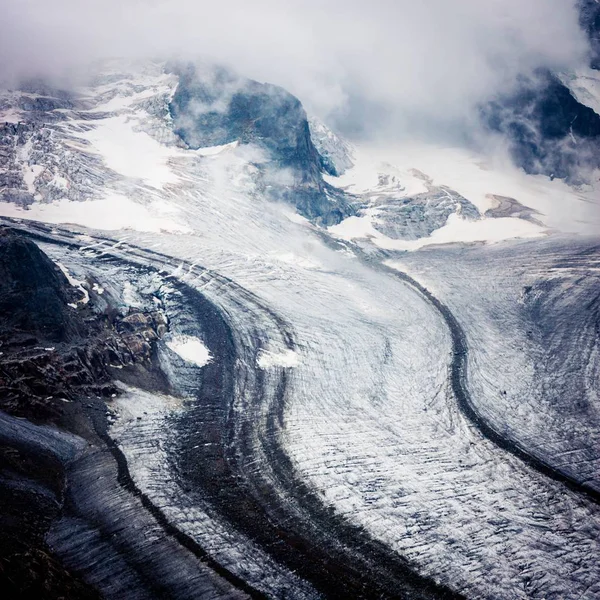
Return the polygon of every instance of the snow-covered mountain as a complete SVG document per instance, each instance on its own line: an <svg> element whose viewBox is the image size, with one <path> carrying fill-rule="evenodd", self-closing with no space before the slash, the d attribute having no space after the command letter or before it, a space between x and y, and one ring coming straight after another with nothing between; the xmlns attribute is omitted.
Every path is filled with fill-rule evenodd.
<svg viewBox="0 0 600 600"><path fill-rule="evenodd" d="M599 442L598 245L600 218L593 155L594 134L600 101L595 70L543 75L545 84L497 102L487 114L496 130L497 154L400 140L395 146L345 140L303 109L300 100L277 86L253 81L212 66L112 59L91 66L88 80L65 92L37 80L0 93L0 220L12 230L3 245L26 251L45 269L61 319L82 323L77 348L30 336L15 352L12 340L0 354L18 376L27 374L20 398L33 388L44 408L75 412L71 430L21 420L0 412L0 439L52 452L69 500L54 503L45 532L53 553L106 597L176 597L317 599L325 597L508 598L593 598L600 594ZM34 285L13 268L5 281L11 306L29 306L11 295L15 280L22 296ZM96 366L106 379L63 394L63 384L94 376ZM56 375L50 395L30 374ZM38 500L43 486L23 475ZM14 231L36 241L20 242Z"/></svg>
<svg viewBox="0 0 600 600"><path fill-rule="evenodd" d="M348 239L366 238L381 248L409 249L432 243L502 239L543 234L547 229L591 230L599 224L593 205L595 186L580 184L577 188L540 176L525 176L520 170L462 150L412 144L389 148L352 146L312 116L309 120L299 101L280 88L247 80L221 69L145 62L109 61L96 66L88 84L70 92L53 89L42 82L29 82L17 90L3 92L0 101L1 214L60 222L70 221L109 229L128 228L190 231L180 199L182 194L207 198L223 189L256 203L289 204L302 216ZM593 111L597 88L595 76L562 75L564 84L552 79L578 116L585 114L592 128L600 117ZM521 220L519 211L494 211L494 197L504 197L539 214L536 223ZM574 118L570 156L584 160L590 147L576 137L584 118ZM543 145L556 143L543 134ZM563 116L566 109L561 104L556 110ZM563 155L548 151L560 161Z"/></svg>

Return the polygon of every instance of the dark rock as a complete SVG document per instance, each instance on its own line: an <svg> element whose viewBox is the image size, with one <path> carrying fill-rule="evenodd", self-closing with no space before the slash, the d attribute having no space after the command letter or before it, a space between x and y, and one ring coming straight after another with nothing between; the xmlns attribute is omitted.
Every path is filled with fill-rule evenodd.
<svg viewBox="0 0 600 600"><path fill-rule="evenodd" d="M590 43L590 66L594 69L600 70L600 3L596 0L579 0L578 5L580 13L580 24L587 36Z"/></svg>
<svg viewBox="0 0 600 600"><path fill-rule="evenodd" d="M591 109L579 103L566 86L546 70L538 72L535 79L524 79L517 93L499 98L482 109L483 119L491 129L506 136L509 140L511 153L515 163L531 174L545 174L551 177L563 178L576 184L585 178L586 171L600 166L600 116Z"/></svg>
<svg viewBox="0 0 600 600"><path fill-rule="evenodd" d="M207 76L199 76L192 66L174 69L181 79L170 105L175 131L192 149L226 144L237 141L241 144L254 144L265 151L269 161L256 164L262 176L262 191L273 198L291 203L306 217L325 224L334 224L354 212L345 196L326 184L322 179L323 161L311 139L307 116L299 100L280 87L237 77L222 69L216 69Z"/></svg>
<svg viewBox="0 0 600 600"><path fill-rule="evenodd" d="M66 342L84 333L85 327L69 304L77 301L79 297L58 267L32 242L5 230L0 230L0 313L3 317L0 323L0 339L20 331L35 335L40 341L55 342Z"/></svg>
<svg viewBox="0 0 600 600"><path fill-rule="evenodd" d="M60 515L65 487L65 471L63 462L42 440L28 440L16 434L18 430L5 415L0 415L0 519L0 588L3 598L18 599L38 598L51 600L65 598L98 599L98 594L75 575L67 570L47 546L45 538L52 521Z"/></svg>
<svg viewBox="0 0 600 600"><path fill-rule="evenodd" d="M517 93L498 98L483 109L483 119L491 129L505 135L509 139L511 153L515 163L523 168L527 173L547 175L551 177L563 178L572 183L586 182L586 171L600 166L600 115L577 101L568 88L547 70L539 70L534 78L523 79ZM590 46L590 66L594 69L600 69L600 3L595 0L578 0L579 22L588 39Z"/></svg>
<svg viewBox="0 0 600 600"><path fill-rule="evenodd" d="M468 200L453 190L444 186L440 187L427 184L428 191L414 196L397 198L386 196L372 204L377 210L377 219L373 224L374 228L390 238L412 240L428 236L432 233L446 224L450 215L458 212L464 218L471 220L478 220L481 215L475 206Z"/></svg>
<svg viewBox="0 0 600 600"><path fill-rule="evenodd" d="M538 225L543 225L536 217L541 214L537 211L522 204L513 198L499 195L489 194L485 197L492 201L492 205L483 215L488 218L503 218L507 217L518 218L531 222Z"/></svg>
<svg viewBox="0 0 600 600"><path fill-rule="evenodd" d="M93 305L94 293L88 305L74 304L80 299L81 293L71 286L62 272L34 243L7 230L0 230L0 309L4 318L0 322L0 410L39 422L62 422L67 404L62 399L75 401L83 395L105 396L111 385L113 367L135 367L132 377L144 376L145 371L151 381L157 379L147 371L154 368L154 342L167 332L166 317L159 311L145 312L135 311L123 316L104 299L101 309ZM123 369L119 374L128 377L128 373Z"/></svg>
<svg viewBox="0 0 600 600"><path fill-rule="evenodd" d="M128 315L122 319L121 324L124 329L131 331L139 329L141 327L148 327L152 322L151 317L146 315L142 313L133 313Z"/></svg>
<svg viewBox="0 0 600 600"><path fill-rule="evenodd" d="M29 97L23 96L19 102L19 107L23 110L31 112L50 112L60 108L61 109L69 109L74 107L71 101L65 98L61 99L52 97Z"/></svg>
<svg viewBox="0 0 600 600"><path fill-rule="evenodd" d="M0 197L2 201L16 204L22 208L26 208L32 205L35 201L34 196L29 192L19 189L11 189L11 185L18 181L17 185L20 185L22 181L22 176L19 174L8 174L7 172L6 176L14 175L12 181L6 183L6 187L0 193ZM0 187L3 187L3 175L0 175Z"/></svg>
<svg viewBox="0 0 600 600"><path fill-rule="evenodd" d="M98 599L99 594L63 564L46 542L48 531L69 511L64 502L71 488L66 471L72 463L72 446L75 442L65 430L97 442L89 415L93 411L105 413L106 408L101 399L114 397L120 392L113 383L111 373L114 366L118 367L119 377L135 386L147 381L159 389L162 374L156 372L153 342L166 327L166 318L158 311L144 313L139 311L123 316L105 300L101 310L91 304L97 295L91 294L90 303L73 308L67 305L80 299L80 292L73 288L59 268L30 240L4 228L0 233L0 431L0 587L2 597L55 599L64 598Z"/></svg>

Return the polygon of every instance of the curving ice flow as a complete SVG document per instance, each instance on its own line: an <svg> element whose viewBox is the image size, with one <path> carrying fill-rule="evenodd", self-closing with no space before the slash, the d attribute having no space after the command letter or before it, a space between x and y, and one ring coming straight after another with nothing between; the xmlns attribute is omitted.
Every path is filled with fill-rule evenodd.
<svg viewBox="0 0 600 600"><path fill-rule="evenodd" d="M230 146L208 156L179 148L168 135L163 110L173 82L158 78L155 95L138 99L132 90L107 91L104 109L136 120L136 126L170 148L160 189L141 171L116 166L108 186L166 224L175 219L183 228L126 226L116 219L111 234L64 226L76 248L60 259L75 274L87 264L110 276L110 256L165 280L165 305L181 318L182 330L205 342L213 359L198 370L193 364L204 349L189 365L160 356L168 372L177 374L189 418L180 419L178 409L151 412L141 419L117 419L110 432L123 453L136 485L176 528L195 540L219 565L263 594L312 599L337 585L323 573L324 556L347 569L349 581L379 582L388 591L411 573L429 583L431 596L453 593L484 599L591 598L600 594L600 508L594 502L532 468L484 437L461 413L451 386L452 339L440 312L417 291L379 265L382 258L393 259L396 270L407 271L447 304L465 331L469 344L469 391L483 413L532 451L560 457L560 468L578 470L579 459L590 459L589 449L581 447L589 428L571 413L566 430L575 446L564 445L559 411L552 408L555 365L543 354L543 346L559 342L546 331L531 332L520 307L533 310L567 304L561 289L597 267L580 254L581 272L562 279L573 248L550 237L486 246L385 254L362 233L348 243L291 214L289 206L267 201L253 180L255 149ZM576 230L592 209L583 192L573 200L561 184L499 174L492 189L483 189L484 169L461 155L438 164L436 175L484 210L487 194L518 195L542 214L545 227L560 227L566 201L573 201L564 229ZM586 399L591 424L597 423L596 346L588 339L588 321L569 341L565 362L575 356L582 339L589 354ZM546 291L536 273L535 248L544 247L544 269L557 275L549 305L538 299ZM440 243L508 238L508 230L464 237L464 230ZM139 293L160 288L139 273L128 278ZM436 159L415 151L415 167L424 170ZM82 124L68 121L60 127L68 139ZM284 544L262 532L286 531ZM527 235L546 229L523 221ZM159 199L171 212L159 214L154 203ZM562 336L569 322L558 320L555 328ZM228 389L229 405L214 391ZM302 541L318 540L302 555ZM109 124L130 127L130 122L119 118ZM172 451L183 461L173 470ZM542 369L549 378L535 379ZM361 553L359 539L370 551ZM206 493L195 492L199 481Z"/></svg>
<svg viewBox="0 0 600 600"><path fill-rule="evenodd" d="M321 495L322 501L408 558L417 570L467 593L487 598L486 581L493 576L494 588L508 598L515 597L515 580L525 589L534 573L545 573L541 586L545 593L558 595L595 585L595 566L586 560L597 543L600 520L597 507L530 469L483 438L462 418L448 387L448 368L451 359L449 334L436 311L405 285L338 252L325 248L314 238L314 248L330 271L296 270L278 264L279 277L272 278L273 264L230 258L221 263L226 273L254 289L277 310L286 311L294 328L301 362L291 371L282 442L300 476ZM223 302L219 288L181 268L181 277L217 303ZM190 240L178 245L174 237L169 249L182 259L203 254L203 249ZM247 327L247 315L228 310L231 326L242 331ZM137 236L136 243L161 250L161 237ZM587 569L575 568L583 562Z"/></svg>
<svg viewBox="0 0 600 600"><path fill-rule="evenodd" d="M389 261L390 265L410 274L435 292L463 325L469 350L467 361L467 385L472 402L482 418L504 437L586 489L596 499L600 491L600 399L597 382L600 368L597 333L599 261L597 240L560 238L537 243L522 241L503 246L457 251L429 251L427 256L405 255L402 259Z"/></svg>

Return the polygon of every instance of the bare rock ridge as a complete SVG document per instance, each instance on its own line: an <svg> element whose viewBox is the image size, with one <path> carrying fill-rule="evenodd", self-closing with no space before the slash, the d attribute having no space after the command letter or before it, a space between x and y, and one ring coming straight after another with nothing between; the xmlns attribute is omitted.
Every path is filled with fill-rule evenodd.
<svg viewBox="0 0 600 600"><path fill-rule="evenodd" d="M242 145L253 144L265 152L265 157L257 160L263 191L274 198L294 204L301 214L325 225L335 224L354 212L347 196L323 180L322 172L334 172L329 159L320 155L312 141L307 115L299 100L288 92L277 86L238 77L223 69L217 69L199 75L193 66L173 67L179 78L179 84L170 105L175 131L191 148L218 146L236 142Z"/></svg>
<svg viewBox="0 0 600 600"><path fill-rule="evenodd" d="M78 301L80 296L57 266L32 242L3 229L0 233L0 310L3 316L0 326L0 334L5 342L7 336L20 335L34 337L41 342L69 342L77 336L85 335L85 327L81 319L69 305Z"/></svg>
<svg viewBox="0 0 600 600"><path fill-rule="evenodd" d="M541 174L563 179L575 184L586 182L587 171L600 167L600 115L588 106L584 105L558 75L546 69L541 69L528 78L523 78L516 92L500 96L482 108L482 118L489 128L505 136L514 162L529 174ZM600 70L600 4L595 0L579 0L578 5L580 25L589 43L589 65L592 70Z"/></svg>
<svg viewBox="0 0 600 600"><path fill-rule="evenodd" d="M546 70L537 72L534 78L523 80L517 93L499 98L482 109L483 117L488 126L508 139L510 151L514 162L529 174L543 174L579 184L586 171L600 166L600 115L578 101L570 90L553 74Z"/></svg>
<svg viewBox="0 0 600 600"><path fill-rule="evenodd" d="M590 43L590 65L592 69L600 70L600 3L596 0L579 0L580 20L580 24L587 36Z"/></svg>
<svg viewBox="0 0 600 600"><path fill-rule="evenodd" d="M66 489L66 465L72 457L74 444L63 441L73 433L86 439L91 433L91 426L84 412L91 399L119 393L112 383L111 369L119 366L121 378L135 377L146 372L146 379L157 380L147 375L152 369L152 341L164 332L166 325L160 314L142 314L134 311L123 317L114 312L103 302L82 304L82 291L72 286L65 274L31 241L4 228L0 233L0 310L3 317L0 328L0 527L3 533L0 543L0 587L7 598L98 598L97 592L68 570L46 545L45 536L52 523L61 516ZM48 430L48 440L43 440L46 424L58 425L59 430ZM10 415L28 420L15 421ZM28 428L37 430L28 434Z"/></svg>

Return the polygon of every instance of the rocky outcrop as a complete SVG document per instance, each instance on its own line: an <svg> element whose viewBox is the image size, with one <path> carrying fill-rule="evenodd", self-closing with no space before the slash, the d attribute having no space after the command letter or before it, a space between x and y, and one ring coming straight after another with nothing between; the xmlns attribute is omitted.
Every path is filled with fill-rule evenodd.
<svg viewBox="0 0 600 600"><path fill-rule="evenodd" d="M46 97L41 104L36 97L36 104L24 94L19 93L7 99L7 110L17 109L23 120L16 122L0 122L0 200L26 207L36 202L52 202L58 200L84 201L98 197L98 190L103 188L114 178L114 174L103 165L101 157L90 153L66 150L52 123L66 113L54 108L68 101ZM98 118L97 114L73 113L78 118Z"/></svg>
<svg viewBox="0 0 600 600"><path fill-rule="evenodd" d="M42 342L68 342L84 334L85 328L77 314L69 305L80 299L78 294L60 270L34 243L7 230L1 230L0 235L0 311L3 316L0 326L0 336L4 344L15 342L20 345L22 339L30 338Z"/></svg>
<svg viewBox="0 0 600 600"><path fill-rule="evenodd" d="M11 598L97 598L98 594L66 569L46 544L45 537L53 522L61 516L66 488L66 470L69 457L60 455L52 443L43 443L36 434L29 439L26 434L29 421L36 423L38 432L44 430L44 424L53 423L59 430L46 428L59 440L75 431L85 438L93 429L86 414L88 410L103 411L100 398L114 396L120 392L111 381L117 368L121 379L144 377L154 382L158 377L153 372L154 342L167 331L167 320L162 311L116 310L104 299L98 303L91 285L87 295L72 284L64 273L30 240L5 229L0 231L0 421L0 528L3 533L0 543L0 589Z"/></svg>
<svg viewBox="0 0 600 600"><path fill-rule="evenodd" d="M600 115L578 101L567 87L549 72L544 70L537 73L535 78L523 80L517 92L497 99L482 109L483 120L490 129L507 137L513 160L529 174L545 174L552 178L563 178L572 183L584 181L589 170L600 167Z"/></svg>
<svg viewBox="0 0 600 600"><path fill-rule="evenodd" d="M327 225L334 224L354 212L345 196L338 193L322 179L324 160L312 142L307 116L299 100L280 87L237 77L221 68L201 74L192 66L174 68L181 79L170 105L175 131L191 148L211 147L237 142L243 145L252 144L263 151L266 157L257 164L260 174L260 188L273 198L294 204L300 213L308 218Z"/></svg>
<svg viewBox="0 0 600 600"><path fill-rule="evenodd" d="M550 71L543 69L530 78L523 78L516 92L499 97L482 109L483 120L489 128L508 138L510 152L515 163L531 174L542 174L563 179L576 184L588 181L589 171L600 167L600 116L593 110L580 102L566 85ZM600 3L596 0L578 0L579 22L589 42L589 64L592 69L600 70Z"/></svg>
<svg viewBox="0 0 600 600"><path fill-rule="evenodd" d="M374 228L392 239L414 240L428 236L446 224L450 215L459 214L463 218L469 220L476 220L480 218L480 214L476 207L468 200L453 190L444 186L440 187L431 185L427 192L404 198L383 198L379 205L376 201L372 206L377 210L377 218L373 224Z"/></svg>
<svg viewBox="0 0 600 600"><path fill-rule="evenodd" d="M596 0L579 0L578 5L580 13L580 24L585 33L586 33L590 43L590 65L592 69L600 70L600 3Z"/></svg>
<svg viewBox="0 0 600 600"><path fill-rule="evenodd" d="M351 146L316 118L312 117L309 120L309 127L312 141L320 156L322 169L331 176L341 176L348 170L354 166Z"/></svg>
<svg viewBox="0 0 600 600"><path fill-rule="evenodd" d="M9 231L0 231L0 307L3 317L0 327L0 409L16 415L39 420L59 420L64 411L65 402L92 395L109 396L117 392L111 382L114 368L135 365L150 366L154 342L166 332L166 318L160 311L142 312L131 308L124 316L103 301L102 311L97 311L93 301L94 293L91 289L92 302L87 304L81 290L71 285L60 269L32 242Z"/></svg>

